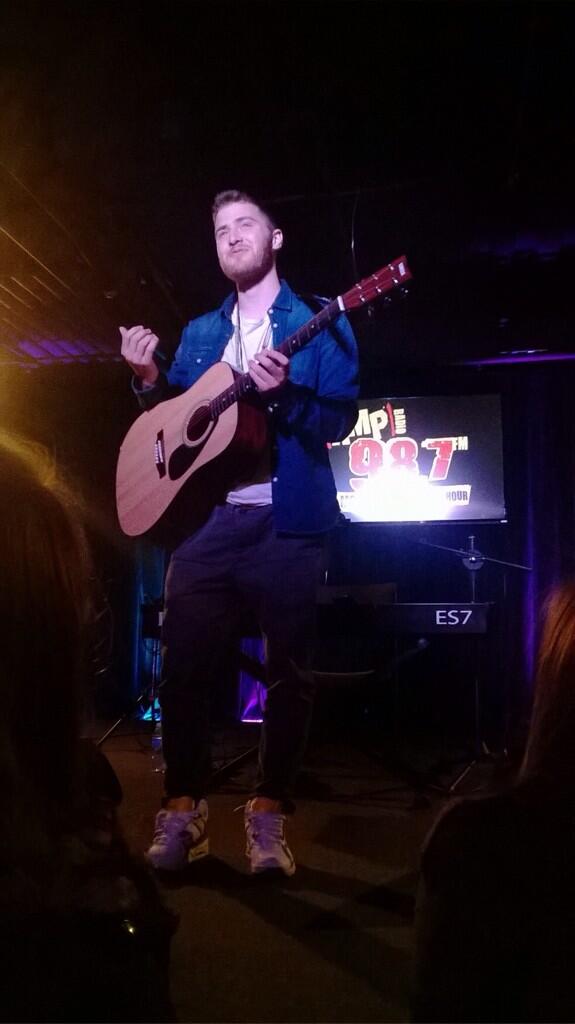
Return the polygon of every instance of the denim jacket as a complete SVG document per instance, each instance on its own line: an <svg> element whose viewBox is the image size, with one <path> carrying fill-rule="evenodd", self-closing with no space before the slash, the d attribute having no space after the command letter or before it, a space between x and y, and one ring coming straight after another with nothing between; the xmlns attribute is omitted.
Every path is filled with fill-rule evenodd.
<svg viewBox="0 0 575 1024"><path fill-rule="evenodd" d="M275 525L279 532L302 534L325 532L338 520L339 510L327 443L343 439L353 428L357 416L358 358L356 340L346 317L340 315L329 327L320 332L290 359L288 383L276 394L269 408L271 433L272 494ZM161 356L156 359L161 372L157 385L143 392L134 386L141 408L146 409L189 388L211 365L220 360L233 331L231 316L236 299L232 292L219 308L190 321L183 331L179 346L169 368ZM272 323L274 348L308 321L314 313L282 280L280 290L268 312Z"/></svg>

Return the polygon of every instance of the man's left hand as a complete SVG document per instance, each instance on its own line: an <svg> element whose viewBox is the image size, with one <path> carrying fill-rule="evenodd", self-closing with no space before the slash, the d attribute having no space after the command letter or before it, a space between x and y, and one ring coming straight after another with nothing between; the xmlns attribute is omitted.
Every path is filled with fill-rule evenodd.
<svg viewBox="0 0 575 1024"><path fill-rule="evenodd" d="M267 349L257 354L248 364L249 374L260 392L269 392L277 390L283 386L288 379L289 359L281 352L274 349Z"/></svg>

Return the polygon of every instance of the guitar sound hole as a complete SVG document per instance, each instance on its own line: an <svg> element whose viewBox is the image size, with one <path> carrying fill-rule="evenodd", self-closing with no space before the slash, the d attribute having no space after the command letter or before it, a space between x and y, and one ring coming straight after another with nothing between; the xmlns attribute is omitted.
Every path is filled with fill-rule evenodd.
<svg viewBox="0 0 575 1024"><path fill-rule="evenodd" d="M202 406L194 411L187 425L186 431L186 435L191 444L199 442L209 430L212 424L208 406Z"/></svg>

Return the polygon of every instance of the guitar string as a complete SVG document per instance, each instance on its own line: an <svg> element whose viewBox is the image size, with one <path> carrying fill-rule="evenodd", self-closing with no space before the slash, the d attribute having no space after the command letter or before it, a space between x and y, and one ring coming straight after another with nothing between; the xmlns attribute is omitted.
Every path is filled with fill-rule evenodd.
<svg viewBox="0 0 575 1024"><path fill-rule="evenodd" d="M306 341L310 339L315 328L323 329L331 321L336 310L332 310L332 306L339 300L335 299L315 315L309 323L304 325L281 345L288 345L286 350L290 356L294 352L293 342L302 340ZM239 309L239 303L236 304L238 322L237 327L237 334L236 357L241 370L244 366L244 353L247 361L247 355L241 327L241 319ZM240 396L242 391L241 378L214 400L213 408L215 412L219 412L220 399L223 400L222 408L227 408L226 398L229 394L230 399ZM269 340L271 340L271 323L264 339L265 343L259 345L257 352L269 346ZM381 293L378 287L375 295L371 298L377 298ZM360 284L370 283L372 279L368 278ZM385 283L383 280L379 280L378 285ZM384 270L391 271L391 265ZM383 294L392 289L386 288ZM400 282L393 281L394 286ZM250 374L244 373L244 378ZM363 301L369 301L368 297ZM373 279L377 275L372 275Z"/></svg>
<svg viewBox="0 0 575 1024"><path fill-rule="evenodd" d="M332 302L316 314L309 322L303 325L282 343L281 349L291 356L300 345L295 343L305 343L311 339L315 328L323 329L333 318ZM241 397L244 385L248 382L249 373L245 372L232 385L213 400L211 404L213 412L217 415L227 407L233 400ZM236 357L239 365L243 368L243 360L241 352L237 351ZM267 343L259 348L268 347ZM241 333L241 323L238 329Z"/></svg>

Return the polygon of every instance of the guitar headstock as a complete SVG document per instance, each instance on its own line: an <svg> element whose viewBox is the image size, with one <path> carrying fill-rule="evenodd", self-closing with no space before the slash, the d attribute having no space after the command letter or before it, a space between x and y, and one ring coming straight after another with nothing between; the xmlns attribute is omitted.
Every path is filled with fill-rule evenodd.
<svg viewBox="0 0 575 1024"><path fill-rule="evenodd" d="M340 306L346 310L358 308L391 291L406 284L412 277L405 255L386 265L376 272L360 282L340 297Z"/></svg>

